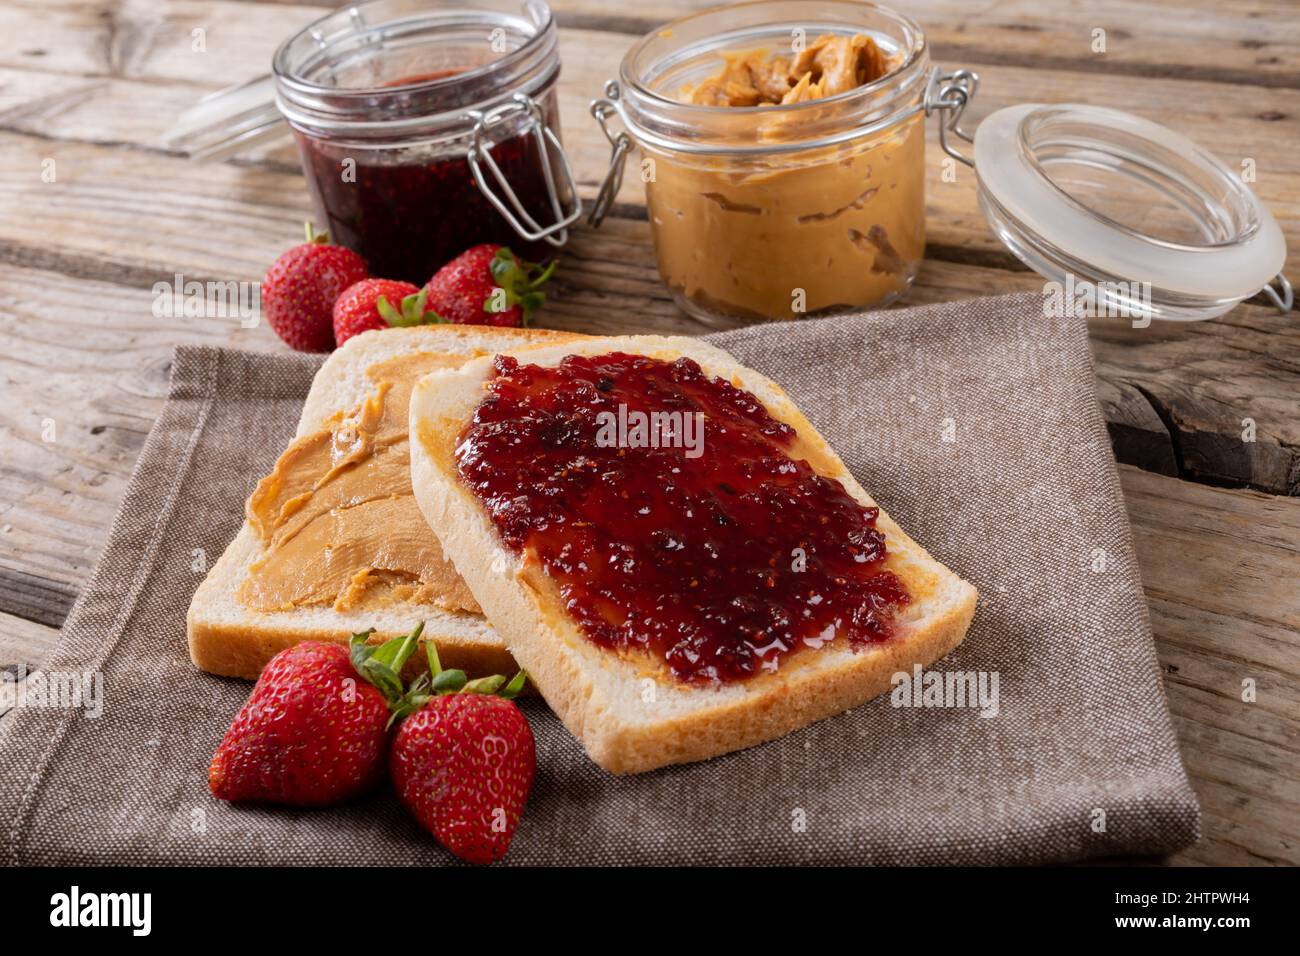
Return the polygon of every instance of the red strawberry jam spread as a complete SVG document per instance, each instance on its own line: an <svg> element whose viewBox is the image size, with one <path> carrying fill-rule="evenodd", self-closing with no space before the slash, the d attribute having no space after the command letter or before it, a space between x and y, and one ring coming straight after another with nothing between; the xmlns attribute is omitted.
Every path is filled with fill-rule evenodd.
<svg viewBox="0 0 1300 956"><path fill-rule="evenodd" d="M459 475L488 509L501 538L513 551L535 553L586 637L604 648L649 651L681 682L740 680L776 668L786 656L836 640L860 647L890 638L894 610L909 600L902 582L883 566L887 542L875 525L879 509L860 506L837 481L818 475L807 461L791 457L796 431L770 416L758 398L720 378L711 378L690 358L669 362L621 353L567 357L556 367L544 368L499 355L482 401L455 449ZM689 427L678 418L677 440L641 441L653 432L636 429L640 413L702 413L703 444L688 443ZM620 443L610 444L616 419L624 422Z"/></svg>

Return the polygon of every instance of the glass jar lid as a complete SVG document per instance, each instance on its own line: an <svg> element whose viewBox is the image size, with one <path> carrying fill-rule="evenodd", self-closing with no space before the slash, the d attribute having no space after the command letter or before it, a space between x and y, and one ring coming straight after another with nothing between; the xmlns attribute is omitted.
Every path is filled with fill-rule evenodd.
<svg viewBox="0 0 1300 956"><path fill-rule="evenodd" d="M1202 319L1219 315L1264 289L1277 304L1290 308L1289 287L1280 275L1287 254L1281 229L1241 176L1185 136L1154 122L1118 110L1078 104L1022 104L995 111L981 122L974 136L974 162L981 206L996 234L1015 255L1044 277L1063 284L1091 284L1098 306L1114 309L1103 314L1169 319ZM1269 284L1279 277L1284 292L1280 297Z"/></svg>

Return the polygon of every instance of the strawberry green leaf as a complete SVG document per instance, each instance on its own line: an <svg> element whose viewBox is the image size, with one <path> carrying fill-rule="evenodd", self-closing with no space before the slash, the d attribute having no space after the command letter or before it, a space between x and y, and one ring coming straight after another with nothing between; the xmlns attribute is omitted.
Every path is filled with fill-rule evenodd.
<svg viewBox="0 0 1300 956"><path fill-rule="evenodd" d="M410 634L389 640L377 646L368 644L367 639L373 633L373 629L354 635L350 642L350 656L354 667L359 674L382 692L391 707L396 706L403 698L405 693L401 676L402 668L418 647L424 624L420 621Z"/></svg>
<svg viewBox="0 0 1300 956"><path fill-rule="evenodd" d="M526 671L521 669L510 681L507 685L498 692L498 696L510 700L515 698L522 690L526 682L527 676Z"/></svg>
<svg viewBox="0 0 1300 956"><path fill-rule="evenodd" d="M431 689L434 694L451 694L460 691L466 684L466 676L463 670L457 669L451 669L440 672L432 681Z"/></svg>
<svg viewBox="0 0 1300 956"><path fill-rule="evenodd" d="M352 634L349 643L350 658L354 667L360 670L364 661L369 659L377 650L377 646L368 644L368 639L374 632L374 627L365 631Z"/></svg>
<svg viewBox="0 0 1300 956"><path fill-rule="evenodd" d="M461 693L475 693L489 695L494 694L505 682L504 676L497 674L468 681L461 689Z"/></svg>
<svg viewBox="0 0 1300 956"><path fill-rule="evenodd" d="M517 275L521 272L518 260L510 249L503 247L497 251L490 263L489 269L493 278L504 288L508 288L515 284Z"/></svg>
<svg viewBox="0 0 1300 956"><path fill-rule="evenodd" d="M372 660L366 662L358 671L363 677L381 691L386 699L391 705L402 698L403 692L400 676L387 666Z"/></svg>
<svg viewBox="0 0 1300 956"><path fill-rule="evenodd" d="M409 327L424 324L441 324L445 320L437 313L426 308L428 292L423 288L419 292L406 296L401 300L400 309L394 308L385 296L380 296L376 304L379 314L391 327Z"/></svg>
<svg viewBox="0 0 1300 956"><path fill-rule="evenodd" d="M397 327L404 324L403 315L389 303L387 297L381 295L376 302L376 307L379 314L390 326Z"/></svg>
<svg viewBox="0 0 1300 956"><path fill-rule="evenodd" d="M431 687L432 679L428 672L422 672L411 684L408 693L410 697L427 696Z"/></svg>
<svg viewBox="0 0 1300 956"><path fill-rule="evenodd" d="M544 293L539 291L541 286L551 278L557 266L557 262L553 260L544 266L520 260L507 248L503 247L497 251L490 264L489 270L495 282L504 293L505 308L494 308L491 295L485 302L482 309L489 313L506 311L518 305L523 311L522 323L527 324L528 319L545 301Z"/></svg>
<svg viewBox="0 0 1300 956"><path fill-rule="evenodd" d="M390 729L403 719L421 708L431 698L427 692L417 694L408 694L390 706L392 713L386 726Z"/></svg>
<svg viewBox="0 0 1300 956"><path fill-rule="evenodd" d="M421 621L411 633L400 638L393 638L379 646L371 656L370 660L396 670L400 669L418 646L418 640L424 626Z"/></svg>

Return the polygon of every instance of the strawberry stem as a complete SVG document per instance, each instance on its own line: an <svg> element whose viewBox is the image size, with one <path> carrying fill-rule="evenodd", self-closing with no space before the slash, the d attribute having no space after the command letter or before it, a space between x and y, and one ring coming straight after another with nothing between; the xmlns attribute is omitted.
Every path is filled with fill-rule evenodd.
<svg viewBox="0 0 1300 956"><path fill-rule="evenodd" d="M425 624L420 621L409 634L391 639L380 644L370 644L368 640L374 632L373 628L352 635L350 642L350 659L358 673L382 692L392 712L388 724L390 728L400 720L424 706L432 697L461 693L494 694L508 700L517 696L523 688L527 678L526 671L520 670L507 684L503 675L492 675L470 680L462 669L442 669L435 641L427 638L424 642L429 671L421 674L405 689L401 676L404 666L417 649Z"/></svg>
<svg viewBox="0 0 1300 956"><path fill-rule="evenodd" d="M558 264L558 260L552 259L545 267L539 275L528 283L528 289L535 289L539 287L549 280L554 273ZM528 269L534 269L538 267L530 265Z"/></svg>
<svg viewBox="0 0 1300 956"><path fill-rule="evenodd" d="M424 625L421 621L410 634L375 645L369 644L368 639L374 632L373 628L353 635L350 641L350 659L358 673L382 692L391 707L406 695L401 677L401 670L417 648Z"/></svg>
<svg viewBox="0 0 1300 956"><path fill-rule="evenodd" d="M429 666L430 679L435 679L442 671L439 657L435 641L426 641L426 654Z"/></svg>
<svg viewBox="0 0 1300 956"><path fill-rule="evenodd" d="M503 247L496 252L489 266L490 273L497 286L505 292L505 309L493 308L493 295L484 301L484 312L500 312L518 305L522 311L522 323L526 325L532 314L545 303L545 293L539 289L555 272L558 261L552 260L544 266L521 260L507 247Z"/></svg>

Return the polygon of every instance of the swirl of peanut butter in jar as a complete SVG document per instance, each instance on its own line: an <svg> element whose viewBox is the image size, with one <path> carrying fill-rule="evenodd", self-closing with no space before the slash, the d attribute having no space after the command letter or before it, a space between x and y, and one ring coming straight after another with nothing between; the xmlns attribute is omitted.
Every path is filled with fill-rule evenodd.
<svg viewBox="0 0 1300 956"><path fill-rule="evenodd" d="M917 112L890 126L828 146L789 149L761 155L641 149L652 162L646 184L648 209L660 272L689 311L747 318L793 318L814 313L874 306L898 297L912 281L924 252L924 115ZM870 36L825 34L786 57L761 49L721 55L724 63L715 75L676 91L678 102L723 109L754 108L754 142L776 145L798 142L806 125L825 117L817 103L886 78L898 65ZM801 103L799 110L775 109L767 116L763 107L786 107Z"/></svg>

